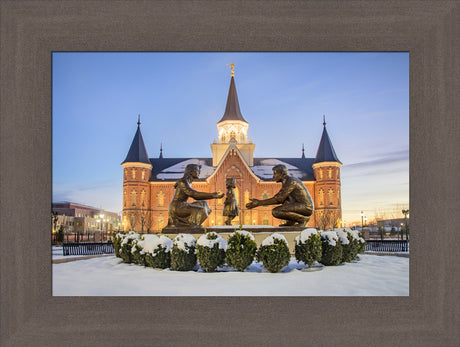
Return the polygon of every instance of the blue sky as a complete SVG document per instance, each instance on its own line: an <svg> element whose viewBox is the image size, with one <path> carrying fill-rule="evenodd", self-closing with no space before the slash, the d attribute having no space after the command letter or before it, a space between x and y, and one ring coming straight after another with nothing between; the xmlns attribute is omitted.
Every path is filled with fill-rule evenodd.
<svg viewBox="0 0 460 347"><path fill-rule="evenodd" d="M322 131L324 114L327 129L338 157L342 163L342 208L345 223L360 220L359 212L363 210L370 221L376 213L399 217L395 212L409 205L409 53L193 53L72 53L53 53L53 201L72 201L116 212L122 209L122 162L126 155L137 127L137 116L141 115L141 128L149 156L158 157L161 142L165 157L211 157L210 145L217 136L217 124L224 112L230 79L229 63L235 63L235 81L242 114L249 123L249 137L256 145L254 156L259 157L300 157L303 143L306 157L315 157Z"/></svg>

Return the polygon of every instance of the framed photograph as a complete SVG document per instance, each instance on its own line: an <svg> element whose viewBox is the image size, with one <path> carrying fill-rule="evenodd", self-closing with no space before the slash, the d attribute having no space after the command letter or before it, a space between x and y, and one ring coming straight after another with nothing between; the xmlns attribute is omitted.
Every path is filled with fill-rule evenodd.
<svg viewBox="0 0 460 347"><path fill-rule="evenodd" d="M312 1L308 2L180 2L76 2L21 2L3 1L1 5L1 168L1 243L3 247L1 266L1 342L5 346L78 344L83 345L216 345L244 344L249 345L392 345L390 344L458 346L458 304L455 299L459 280L450 275L455 273L455 219L447 202L455 204L455 159L458 100L458 60L459 4L454 1L377 2L373 1L351 2ZM53 146L52 69L53 52L193 52L409 52L409 117L411 241L409 295L393 297L279 296L268 297L112 296L52 296L51 222Z"/></svg>

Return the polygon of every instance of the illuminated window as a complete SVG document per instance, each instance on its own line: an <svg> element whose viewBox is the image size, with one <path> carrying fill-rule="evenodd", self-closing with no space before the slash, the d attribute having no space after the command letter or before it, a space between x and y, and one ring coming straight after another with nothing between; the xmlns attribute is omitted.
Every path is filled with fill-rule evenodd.
<svg viewBox="0 0 460 347"><path fill-rule="evenodd" d="M319 191L319 195L320 205L324 205L324 192L321 188Z"/></svg>
<svg viewBox="0 0 460 347"><path fill-rule="evenodd" d="M164 203L165 195L161 190L157 195L158 202L158 206L162 207L163 205L164 207Z"/></svg>
<svg viewBox="0 0 460 347"><path fill-rule="evenodd" d="M249 191L247 188L245 191L244 200L245 198L245 203L244 203L245 205L250 202L250 196Z"/></svg>
<svg viewBox="0 0 460 347"><path fill-rule="evenodd" d="M217 204L221 205L223 203L222 199L223 201L223 198L219 198L218 200L217 198ZM222 193L221 190L216 191L220 194Z"/></svg>
<svg viewBox="0 0 460 347"><path fill-rule="evenodd" d="M163 217L159 217L158 220L158 230L159 230L163 229L164 225L164 221Z"/></svg>
<svg viewBox="0 0 460 347"><path fill-rule="evenodd" d="M135 169L132 169L132 178L134 181L135 177Z"/></svg>
<svg viewBox="0 0 460 347"><path fill-rule="evenodd" d="M263 223L261 224L265 225L269 225L269 220L268 215L265 215L263 219Z"/></svg>
<svg viewBox="0 0 460 347"><path fill-rule="evenodd" d="M242 132L240 135L240 142L244 142L244 135Z"/></svg>
<svg viewBox="0 0 460 347"><path fill-rule="evenodd" d="M332 179L332 168L328 168L328 178L331 179Z"/></svg>
<svg viewBox="0 0 460 347"><path fill-rule="evenodd" d="M230 136L230 140L236 140L236 135L235 131L231 131Z"/></svg>
<svg viewBox="0 0 460 347"><path fill-rule="evenodd" d="M142 180L145 180L145 170L142 170Z"/></svg>
<svg viewBox="0 0 460 347"><path fill-rule="evenodd" d="M322 179L323 179L323 173L322 169L319 169L319 178Z"/></svg>

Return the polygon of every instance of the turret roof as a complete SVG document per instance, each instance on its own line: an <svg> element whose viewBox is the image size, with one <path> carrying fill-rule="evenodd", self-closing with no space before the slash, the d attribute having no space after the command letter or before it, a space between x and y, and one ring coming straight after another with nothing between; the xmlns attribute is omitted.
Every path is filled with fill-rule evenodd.
<svg viewBox="0 0 460 347"><path fill-rule="evenodd" d="M224 114L222 118L218 123L225 121L237 120L242 121L247 123L243 117L241 113L238 98L234 80L234 78L232 75L231 79L228 95L226 107Z"/></svg>
<svg viewBox="0 0 460 347"><path fill-rule="evenodd" d="M341 163L338 158L335 152L330 139L328 133L326 129L326 123L324 120L323 125L324 126L322 135L315 159L315 163L328 161Z"/></svg>
<svg viewBox="0 0 460 347"><path fill-rule="evenodd" d="M140 120L138 120L138 126L130 148L125 160L124 160L122 164L128 162L137 162L151 164L147 152L143 139L140 128Z"/></svg>

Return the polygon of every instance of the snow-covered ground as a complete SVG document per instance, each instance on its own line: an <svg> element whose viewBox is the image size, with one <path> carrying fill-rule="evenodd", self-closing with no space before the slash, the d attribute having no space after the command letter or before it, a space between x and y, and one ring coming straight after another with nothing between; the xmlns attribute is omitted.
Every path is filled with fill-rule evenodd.
<svg viewBox="0 0 460 347"><path fill-rule="evenodd" d="M393 256L361 255L359 261L338 266L323 267L318 271L306 271L306 266L292 258L290 263L279 273L268 273L260 263L254 263L243 273L230 268L219 268L220 272L210 273L199 271L180 272L169 270L159 270L132 264L124 264L121 259L114 256L100 257L57 264L53 264L53 296L60 296L409 296L409 258ZM52 259L64 258L58 255Z"/></svg>

